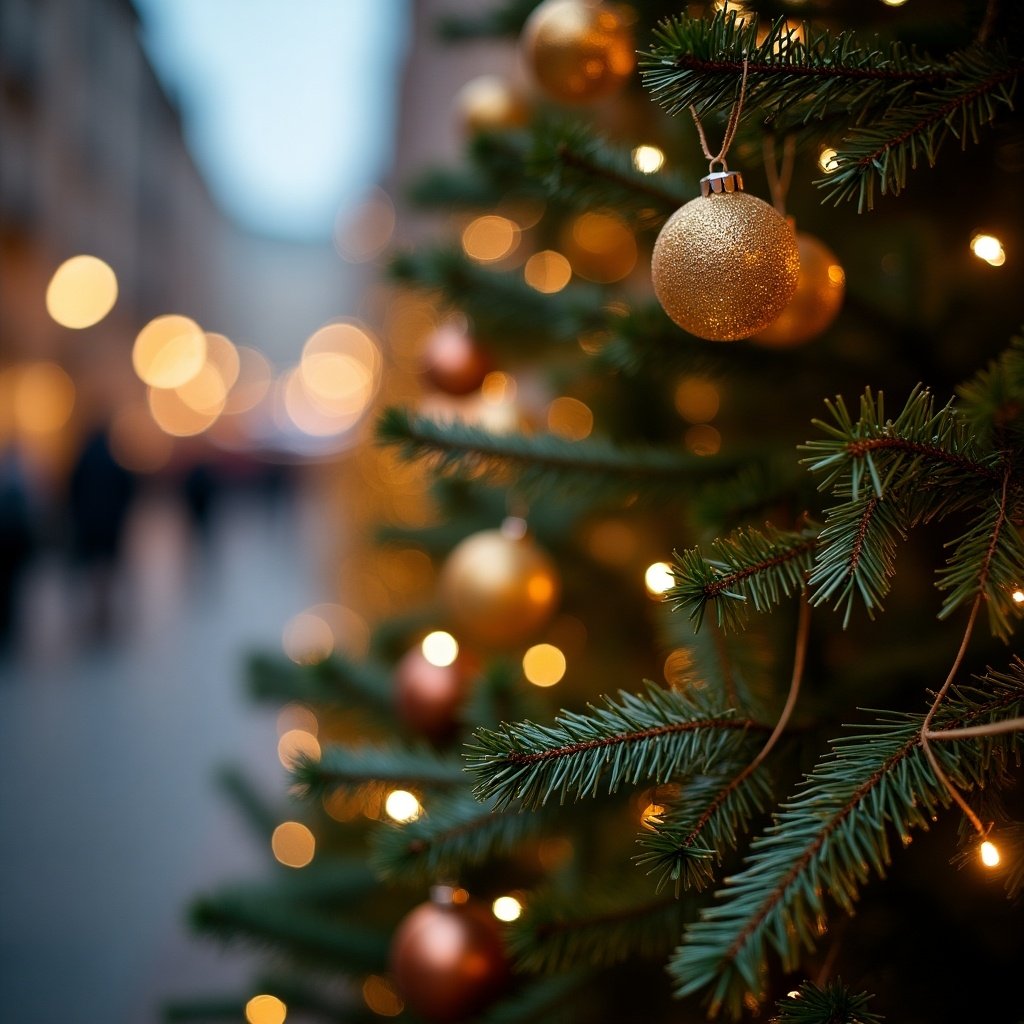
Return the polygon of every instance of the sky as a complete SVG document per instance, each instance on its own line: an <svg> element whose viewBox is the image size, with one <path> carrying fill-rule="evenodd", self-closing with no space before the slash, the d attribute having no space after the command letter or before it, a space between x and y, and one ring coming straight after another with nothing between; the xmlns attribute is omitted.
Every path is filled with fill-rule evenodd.
<svg viewBox="0 0 1024 1024"><path fill-rule="evenodd" d="M165 85L182 112L189 145L217 201L242 225L263 234L294 239L328 239L338 210L360 197L388 166L399 75L410 19L408 0L134 0L141 17L143 42Z"/></svg>

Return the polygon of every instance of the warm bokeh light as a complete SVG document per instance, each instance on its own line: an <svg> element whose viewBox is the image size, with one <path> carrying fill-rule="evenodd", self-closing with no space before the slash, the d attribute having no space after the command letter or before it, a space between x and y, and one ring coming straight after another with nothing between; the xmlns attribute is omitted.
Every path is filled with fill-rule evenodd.
<svg viewBox="0 0 1024 1024"><path fill-rule="evenodd" d="M245 1007L245 1017L248 1024L284 1024L287 1016L287 1008L285 1003L275 996L267 994L260 994L249 1000Z"/></svg>
<svg viewBox="0 0 1024 1024"><path fill-rule="evenodd" d="M437 667L446 667L453 664L458 656L459 650L458 642L450 633L443 631L433 631L424 638L421 644L422 654L429 663Z"/></svg>
<svg viewBox="0 0 1024 1024"><path fill-rule="evenodd" d="M660 597L669 591L674 585L675 581L669 564L663 561L658 561L649 565L645 571L644 580L649 595L653 597Z"/></svg>
<svg viewBox="0 0 1024 1024"><path fill-rule="evenodd" d="M322 603L307 609L310 613L317 616L327 623L332 633L334 642L333 649L352 658L361 659L367 654L370 642L370 627L365 618L351 608L335 603Z"/></svg>
<svg viewBox="0 0 1024 1024"><path fill-rule="evenodd" d="M191 408L185 403L176 391L150 387L147 392L147 402L152 419L166 434L176 437L196 436L209 428L218 419L218 412L201 412Z"/></svg>
<svg viewBox="0 0 1024 1024"><path fill-rule="evenodd" d="M567 666L566 658L560 649L548 642L531 646L523 656L522 665L524 674L528 681L536 686L547 687L555 685L564 677Z"/></svg>
<svg viewBox="0 0 1024 1024"><path fill-rule="evenodd" d="M1000 863L1001 857L999 850L992 842L986 840L981 843L979 849L980 858L984 866L991 868L997 867Z"/></svg>
<svg viewBox="0 0 1024 1024"><path fill-rule="evenodd" d="M684 439L687 449L692 453L699 456L711 456L717 454L721 447L721 436L718 430L706 424L700 424L687 429Z"/></svg>
<svg viewBox="0 0 1024 1024"><path fill-rule="evenodd" d="M246 346L238 346L236 350L239 361L239 369L236 381L230 390L224 412L228 414L239 414L249 411L264 399L270 388L273 375L273 368L267 359L258 351Z"/></svg>
<svg viewBox="0 0 1024 1024"><path fill-rule="evenodd" d="M301 730L315 737L319 731L319 722L314 712L307 706L297 703L289 703L280 710L277 717L277 726L279 737L291 730Z"/></svg>
<svg viewBox="0 0 1024 1024"><path fill-rule="evenodd" d="M462 247L468 257L480 263L496 262L511 254L518 246L520 238L520 228L508 218L490 214L475 218L462 232Z"/></svg>
<svg viewBox="0 0 1024 1024"><path fill-rule="evenodd" d="M589 281L606 284L620 281L631 273L637 261L637 246L633 232L619 217L610 213L586 212L576 218L564 240L564 248L575 273Z"/></svg>
<svg viewBox="0 0 1024 1024"><path fill-rule="evenodd" d="M1002 266L1006 261L1006 255L1003 245L997 237L987 234L975 234L971 240L970 247L973 254L979 259L994 267Z"/></svg>
<svg viewBox="0 0 1024 1024"><path fill-rule="evenodd" d="M643 144L634 148L631 155L634 167L640 172L646 174L653 174L661 169L665 161L665 154L661 149L653 145Z"/></svg>
<svg viewBox="0 0 1024 1024"><path fill-rule="evenodd" d="M834 148L825 146L819 152L818 163L820 168L826 173L832 173L838 169L837 152Z"/></svg>
<svg viewBox="0 0 1024 1024"><path fill-rule="evenodd" d="M378 975L369 975L365 980L362 987L363 998L368 1008L376 1015L386 1017L394 1017L400 1015L404 1009L404 1003L391 982L385 977Z"/></svg>
<svg viewBox="0 0 1024 1024"><path fill-rule="evenodd" d="M521 916L523 909L521 902L516 897L509 895L505 895L495 899L492 904L492 912L495 918L504 922L511 922L516 920Z"/></svg>
<svg viewBox="0 0 1024 1024"><path fill-rule="evenodd" d="M240 368L240 358L238 349L230 339L222 334L214 332L205 332L207 364L211 365L217 370L225 388L229 391L239 378Z"/></svg>
<svg viewBox="0 0 1024 1024"><path fill-rule="evenodd" d="M294 728L287 731L280 737L277 750L279 760L283 767L290 770L294 767L299 758L305 757L314 760L319 760L321 756L321 747L315 735L301 728Z"/></svg>
<svg viewBox="0 0 1024 1024"><path fill-rule="evenodd" d="M282 647L288 658L297 664L308 665L324 661L334 651L334 634L328 622L321 616L311 611L305 611L296 615L286 623L282 633Z"/></svg>
<svg viewBox="0 0 1024 1024"><path fill-rule="evenodd" d="M591 434L594 423L593 413L586 404L572 397L562 396L553 400L547 409L547 425L550 432L569 440L583 440Z"/></svg>
<svg viewBox="0 0 1024 1024"><path fill-rule="evenodd" d="M154 473L165 467L170 460L174 445L173 439L156 424L146 404L139 402L124 406L115 413L110 425L108 435L111 452L116 462L129 471L143 473Z"/></svg>
<svg viewBox="0 0 1024 1024"><path fill-rule="evenodd" d="M189 409L206 416L219 417L226 403L227 387L219 369L209 361L202 366L197 374L184 384L174 389L178 397Z"/></svg>
<svg viewBox="0 0 1024 1024"><path fill-rule="evenodd" d="M14 427L19 433L36 436L44 436L58 432L69 422L75 403L76 393L73 381L59 365L50 361L41 361L22 365L13 369L11 405Z"/></svg>
<svg viewBox="0 0 1024 1024"><path fill-rule="evenodd" d="M170 314L156 317L144 326L137 336L132 351L133 366L140 379L150 386L163 389L172 389L184 384L198 373L206 361L206 338L199 326L188 317Z"/></svg>
<svg viewBox="0 0 1024 1024"><path fill-rule="evenodd" d="M273 855L280 863L288 867L297 868L306 867L314 858L316 842L312 832L305 824L289 820L277 826L272 834L271 843Z"/></svg>
<svg viewBox="0 0 1024 1024"><path fill-rule="evenodd" d="M641 813L640 823L643 828L650 831L656 831L657 826L662 823L661 817L665 812L666 808L662 804L650 803L644 809Z"/></svg>
<svg viewBox="0 0 1024 1024"><path fill-rule="evenodd" d="M663 671L667 684L671 687L679 689L684 687L691 681L693 674L694 660L692 651L687 648L674 648L667 656L663 666Z"/></svg>
<svg viewBox="0 0 1024 1024"><path fill-rule="evenodd" d="M899 7L904 5L908 0L882 0L882 3L887 6L894 7Z"/></svg>
<svg viewBox="0 0 1024 1024"><path fill-rule="evenodd" d="M396 222L395 207L389 195L376 185L365 199L341 212L336 219L334 237L336 251L348 263L366 263L376 258L386 249L392 238Z"/></svg>
<svg viewBox="0 0 1024 1024"><path fill-rule="evenodd" d="M116 302L118 291L116 275L109 265L97 257L89 255L77 255L60 264L48 284L45 299L48 314L61 326L74 329L84 329L97 323L108 314Z"/></svg>
<svg viewBox="0 0 1024 1024"><path fill-rule="evenodd" d="M1019 604L1024 603L1024 590L1018 589L1013 591L1012 596L1013 601Z"/></svg>
<svg viewBox="0 0 1024 1024"><path fill-rule="evenodd" d="M481 398L486 402L496 404L513 401L516 396L517 387L515 379L511 376L500 371L492 371L486 375L480 389Z"/></svg>
<svg viewBox="0 0 1024 1024"><path fill-rule="evenodd" d="M545 294L557 293L566 287L572 278L572 268L568 259L557 251L548 249L540 251L530 256L524 267L524 277L527 284L536 290Z"/></svg>
<svg viewBox="0 0 1024 1024"><path fill-rule="evenodd" d="M385 799L384 808L387 815L393 820L400 823L405 823L417 820L422 815L422 808L416 796L405 790L397 789L388 793Z"/></svg>
<svg viewBox="0 0 1024 1024"><path fill-rule="evenodd" d="M718 414L720 406L720 395L718 387L709 379L698 376L684 376L679 380L674 393L674 405L680 416L691 424L709 423Z"/></svg>

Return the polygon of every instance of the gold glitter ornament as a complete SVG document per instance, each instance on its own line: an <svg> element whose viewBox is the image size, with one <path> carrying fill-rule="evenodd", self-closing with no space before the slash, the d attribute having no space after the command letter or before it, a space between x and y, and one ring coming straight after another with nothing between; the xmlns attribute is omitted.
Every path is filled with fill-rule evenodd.
<svg viewBox="0 0 1024 1024"><path fill-rule="evenodd" d="M841 307L845 291L845 274L834 253L822 242L813 236L798 231L796 236L800 261L800 271L796 290L792 298L774 322L753 337L753 341L763 346L781 348L799 345L822 333L833 322Z"/></svg>
<svg viewBox="0 0 1024 1024"><path fill-rule="evenodd" d="M522 37L522 51L526 62L541 88L553 99L568 103L588 102L610 96L619 90L633 71L636 61L633 34L624 12L614 5L590 0L545 0L532 13L525 24Z"/></svg>
<svg viewBox="0 0 1024 1024"><path fill-rule="evenodd" d="M439 581L440 596L456 634L484 647L511 647L529 639L548 621L558 602L560 583L554 564L546 553L512 524L522 524L522 520L510 520L499 530L486 530L470 535L453 549L441 570Z"/></svg>
<svg viewBox="0 0 1024 1024"><path fill-rule="evenodd" d="M652 259L652 276L655 293L669 317L687 332L708 340L729 341L748 337L767 327L780 314L795 292L799 273L799 255L793 228L771 205L742 191L742 178L734 171L713 172L701 180L702 195L677 210L664 225L656 241Z"/></svg>

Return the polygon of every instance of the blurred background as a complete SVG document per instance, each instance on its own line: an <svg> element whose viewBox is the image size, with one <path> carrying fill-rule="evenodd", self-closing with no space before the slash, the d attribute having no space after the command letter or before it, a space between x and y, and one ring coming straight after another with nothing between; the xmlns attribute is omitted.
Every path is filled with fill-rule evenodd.
<svg viewBox="0 0 1024 1024"><path fill-rule="evenodd" d="M454 152L461 133L447 112L458 83L513 56L482 42L433 60L425 25L437 5L403 0L135 0L0 0L0 808L0 1004L5 1022L144 1022L158 1019L161 999L245 975L246 954L189 940L182 910L194 892L263 864L266 856L219 797L213 778L224 764L236 764L279 795L285 786L278 739L290 724L248 702L240 678L245 651L280 644L297 661L336 647L357 654L368 638L367 620L418 567L385 563L353 593L351 563L361 557L360 509L382 485L349 459L373 418L395 335L416 315L390 304L378 270L381 253L396 240L395 184L401 168ZM428 228L408 219L400 230L408 239Z"/></svg>

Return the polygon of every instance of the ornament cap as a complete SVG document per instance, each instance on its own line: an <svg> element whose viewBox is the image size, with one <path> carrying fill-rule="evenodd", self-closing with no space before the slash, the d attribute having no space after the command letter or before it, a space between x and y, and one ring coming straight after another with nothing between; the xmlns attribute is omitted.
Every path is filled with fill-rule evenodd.
<svg viewBox="0 0 1024 1024"><path fill-rule="evenodd" d="M735 171L724 170L717 172L713 172L700 179L701 196L706 197L713 193L717 194L743 191L743 182L742 175Z"/></svg>

